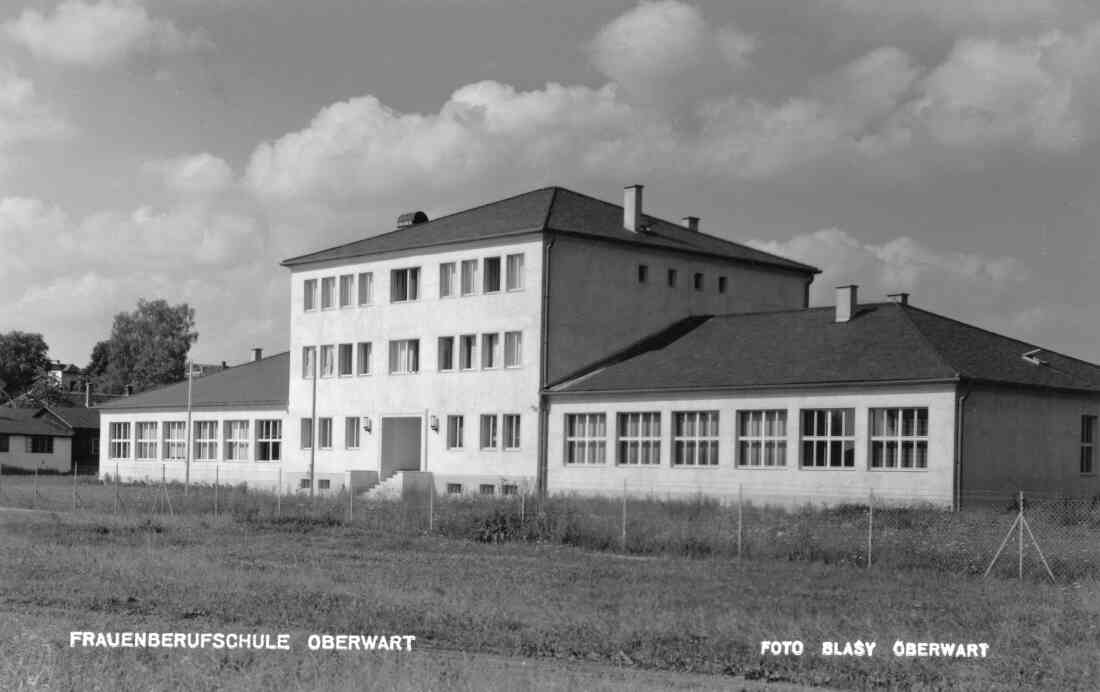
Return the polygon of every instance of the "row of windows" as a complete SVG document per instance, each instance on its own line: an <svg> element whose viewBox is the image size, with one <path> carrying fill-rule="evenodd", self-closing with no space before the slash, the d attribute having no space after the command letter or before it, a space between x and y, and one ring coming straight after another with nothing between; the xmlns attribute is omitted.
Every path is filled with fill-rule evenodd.
<svg viewBox="0 0 1100 692"><path fill-rule="evenodd" d="M478 485L478 494L485 496L492 496L496 494L496 486L492 484L484 483ZM502 484L500 487L501 495L508 496L518 495L519 491L518 485L512 484ZM464 486L460 483L446 483L446 494L459 495L464 493Z"/></svg>
<svg viewBox="0 0 1100 692"><path fill-rule="evenodd" d="M522 366L523 336L521 331L509 331L502 334L495 332L480 334L472 334L438 337L437 342L437 371L474 370L480 364L480 369L513 368ZM371 375L373 348L371 342L320 345L320 377L363 375ZM420 339L415 339L389 340L388 370L391 375L420 372ZM304 346L302 353L302 378L312 378L316 365L318 346Z"/></svg>
<svg viewBox="0 0 1100 692"><path fill-rule="evenodd" d="M645 284L650 282L650 275L649 266L645 264L639 264L637 267L637 280L639 284ZM676 288L679 284L679 271L673 267L666 270L666 283L669 288ZM704 291L706 282L703 272L695 272L692 276L692 285L695 291ZM718 293L726 293L728 288L728 280L726 276L718 276L715 284Z"/></svg>
<svg viewBox="0 0 1100 692"><path fill-rule="evenodd" d="M439 264L439 298L485 294L522 290L525 282L525 263L523 253L491 257L479 258ZM348 308L354 305L365 306L374 303L374 282L373 271L310 279L304 281L303 310L310 311L318 309ZM416 266L390 270L390 302L405 302L419 300L421 296L421 268Z"/></svg>
<svg viewBox="0 0 1100 692"><path fill-rule="evenodd" d="M928 433L928 408L880 408L870 410L870 469L925 469L927 465ZM854 408L806 409L801 411L801 466L805 468L855 468ZM738 467L782 467L787 465L788 451L787 410L745 410L737 412L735 449ZM710 467L718 465L720 456L719 411L683 411L672 413L671 465L675 467ZM616 463L620 465L656 466L662 463L662 445L664 437L660 412L630 412L617 414ZM565 463L571 465L604 464L608 462L606 413L580 413L565 415Z"/></svg>
<svg viewBox="0 0 1100 692"><path fill-rule="evenodd" d="M520 427L521 419L519 414L481 414L479 420L479 450L519 450L521 443ZM450 450L465 448L465 415L447 415L446 420L446 448Z"/></svg>
<svg viewBox="0 0 1100 692"><path fill-rule="evenodd" d="M227 420L222 422L219 440L219 421L199 420L192 422L192 459L196 461L217 461L221 449L221 459L228 461L248 461L250 457L256 461L277 461L281 460L282 423L279 419ZM133 458L140 461L149 460L177 461L187 459L187 440L186 421L139 421L132 424L128 422L112 422L109 427L109 459L130 459L133 449Z"/></svg>
<svg viewBox="0 0 1100 692"><path fill-rule="evenodd" d="M25 450L28 453L41 454L53 454L54 450L54 440L53 436L47 435L39 436L25 436ZM7 434L0 434L0 453L10 453L10 436Z"/></svg>

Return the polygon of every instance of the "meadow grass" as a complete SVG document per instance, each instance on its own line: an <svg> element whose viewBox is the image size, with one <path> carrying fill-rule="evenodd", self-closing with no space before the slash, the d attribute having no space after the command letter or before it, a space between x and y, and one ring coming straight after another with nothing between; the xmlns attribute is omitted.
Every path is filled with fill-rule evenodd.
<svg viewBox="0 0 1100 692"><path fill-rule="evenodd" d="M0 687L39 676L53 689L72 689L89 680L108 680L100 689L215 689L219 680L268 679L279 689L344 689L360 676L380 675L401 689L512 689L474 664L456 671L440 660L405 667L397 657L301 652L306 633L390 633L415 635L430 659L429 649L619 664L627 668L713 674L847 688L894 687L941 689L1090 689L1100 677L1096 648L1100 584L1088 579L1069 586L979 578L926 569L858 568L844 564L765 559L738 561L722 555L641 558L589 551L552 543L490 543L397 533L321 521L265 521L189 516L56 515L6 517L0 544L0 610L29 628L5 635L24 644L0 672ZM292 654L140 651L81 651L48 633L49 621L62 630L284 631L296 633L298 645ZM991 645L988 660L894 659L888 648L896 641L984 641ZM879 643L871 660L820 657L820 642L858 638ZM808 649L803 657L761 657L760 640L801 639Z"/></svg>

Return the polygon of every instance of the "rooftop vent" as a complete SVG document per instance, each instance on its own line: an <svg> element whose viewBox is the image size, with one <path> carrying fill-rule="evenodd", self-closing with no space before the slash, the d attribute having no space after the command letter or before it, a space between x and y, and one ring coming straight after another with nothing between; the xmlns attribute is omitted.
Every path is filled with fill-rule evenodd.
<svg viewBox="0 0 1100 692"><path fill-rule="evenodd" d="M1043 360L1037 356L1042 350L1040 347L1021 354L1021 358L1027 362L1037 366L1048 365L1048 361Z"/></svg>
<svg viewBox="0 0 1100 692"><path fill-rule="evenodd" d="M642 210L643 198L643 186L635 184L624 188L623 219L623 226L628 231L637 233L646 230L643 226L643 214Z"/></svg>
<svg viewBox="0 0 1100 692"><path fill-rule="evenodd" d="M683 225L692 231L697 232L699 231L699 226L700 218L695 216L688 216L683 218Z"/></svg>
<svg viewBox="0 0 1100 692"><path fill-rule="evenodd" d="M841 323L850 321L855 314L858 303L858 285L845 285L836 288L835 322Z"/></svg>
<svg viewBox="0 0 1100 692"><path fill-rule="evenodd" d="M428 216L422 211L416 211L414 212L407 212L400 215L397 220L397 229L402 229L429 221Z"/></svg>
<svg viewBox="0 0 1100 692"><path fill-rule="evenodd" d="M251 349L253 356L252 358L253 362L262 360L263 354L263 349L255 347Z"/></svg>

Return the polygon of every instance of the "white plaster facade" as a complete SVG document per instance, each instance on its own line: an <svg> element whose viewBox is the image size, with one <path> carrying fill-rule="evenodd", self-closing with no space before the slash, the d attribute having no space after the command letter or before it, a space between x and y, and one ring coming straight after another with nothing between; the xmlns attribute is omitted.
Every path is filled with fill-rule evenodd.
<svg viewBox="0 0 1100 692"><path fill-rule="evenodd" d="M4 435L7 439L7 449L0 448L0 465L31 471L37 469L41 471L68 473L71 469L72 463L72 437L58 436L52 436L52 453L40 453L29 451L28 444L30 436L16 434Z"/></svg>

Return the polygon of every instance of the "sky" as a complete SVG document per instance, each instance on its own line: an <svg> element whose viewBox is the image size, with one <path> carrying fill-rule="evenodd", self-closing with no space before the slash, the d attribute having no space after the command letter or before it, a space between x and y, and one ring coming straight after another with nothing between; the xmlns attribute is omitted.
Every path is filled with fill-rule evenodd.
<svg viewBox="0 0 1100 692"><path fill-rule="evenodd" d="M698 0L555 0L275 0L0 0L0 329L43 333L53 359L85 365L94 343L109 336L113 316L147 298L194 306L199 337L190 354L197 362L247 361L253 346L272 354L288 348L289 271L278 263L287 258L393 229L398 214L423 209L431 218L543 186L560 185L620 204L623 185L645 184L645 212L670 220L699 215L704 231L819 266L810 304L831 306L836 285L857 283L864 302L907 291L912 304L1080 358L1100 361L1100 3L1083 0Z"/></svg>

